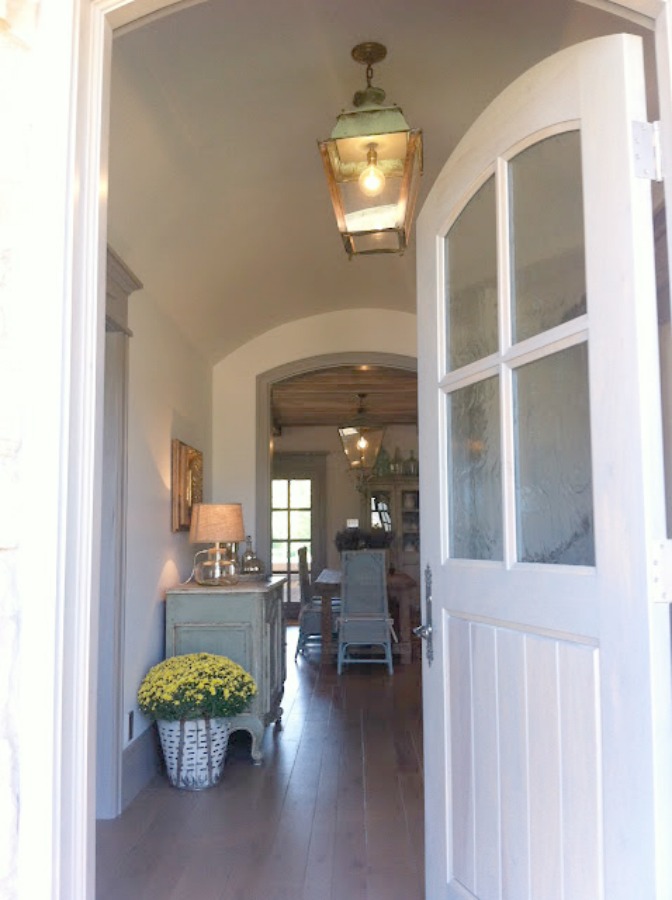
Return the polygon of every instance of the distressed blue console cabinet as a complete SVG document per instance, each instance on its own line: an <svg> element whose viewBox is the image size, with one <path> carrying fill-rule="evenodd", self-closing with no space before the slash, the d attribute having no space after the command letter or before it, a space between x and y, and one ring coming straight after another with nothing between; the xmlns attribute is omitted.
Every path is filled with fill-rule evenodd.
<svg viewBox="0 0 672 900"><path fill-rule="evenodd" d="M282 602L284 577L273 577L264 581L242 581L233 586L213 587L187 583L168 590L166 602L166 657L196 652L207 652L225 655L245 668L256 680L258 691L249 710L232 720L232 730L247 730L252 736L252 757L255 764L262 761L261 745L265 727L272 722L278 722L282 714L281 702L286 674L285 629Z"/></svg>

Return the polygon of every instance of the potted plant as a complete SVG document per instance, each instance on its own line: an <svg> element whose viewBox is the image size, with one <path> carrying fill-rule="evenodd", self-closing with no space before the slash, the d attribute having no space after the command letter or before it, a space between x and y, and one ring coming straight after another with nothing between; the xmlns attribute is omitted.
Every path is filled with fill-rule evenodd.
<svg viewBox="0 0 672 900"><path fill-rule="evenodd" d="M230 730L230 719L246 709L257 690L255 680L241 666L224 656L207 653L193 653L168 658L151 668L143 680L138 691L138 704L143 713L156 721L169 779L175 787L198 790L215 785L222 775Z"/></svg>
<svg viewBox="0 0 672 900"><path fill-rule="evenodd" d="M374 528L370 531L357 527L352 527L337 532L335 536L335 543L336 547L339 552L346 550L379 549L387 549L391 546L394 539L394 533L380 528Z"/></svg>

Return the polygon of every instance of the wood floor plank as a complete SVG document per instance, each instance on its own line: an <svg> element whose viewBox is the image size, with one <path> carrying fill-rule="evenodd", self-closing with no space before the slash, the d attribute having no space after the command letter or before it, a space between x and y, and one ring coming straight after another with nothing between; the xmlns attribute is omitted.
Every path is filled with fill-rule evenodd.
<svg viewBox="0 0 672 900"><path fill-rule="evenodd" d="M322 664L317 654L293 660L296 629L289 629L288 669L281 727L267 729L263 741L264 763L253 767L245 734L233 735L222 783L204 792L174 790L162 775L153 781L117 820L97 823L97 900L189 900L194 896L209 900L423 900L424 843L420 667L417 661L408 666L397 665L391 677L383 666L351 665L338 677L334 664Z"/></svg>
<svg viewBox="0 0 672 900"><path fill-rule="evenodd" d="M310 830L310 839L302 892L300 896L303 900L330 900L332 880L334 876L334 851L337 820L337 808L339 789L339 767L342 748L338 738L338 733L335 728L327 730L321 765L320 780L318 786L313 819Z"/></svg>

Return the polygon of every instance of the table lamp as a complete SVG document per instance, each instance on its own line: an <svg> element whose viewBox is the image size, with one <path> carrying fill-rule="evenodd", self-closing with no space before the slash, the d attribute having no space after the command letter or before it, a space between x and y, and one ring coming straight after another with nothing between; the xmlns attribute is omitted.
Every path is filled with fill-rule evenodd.
<svg viewBox="0 0 672 900"><path fill-rule="evenodd" d="M229 504L196 504L192 507L190 533L190 542L195 544L204 543L213 543L211 547L197 552L194 558L193 578L198 584L220 586L238 582L239 568L235 544L246 539L240 502Z"/></svg>

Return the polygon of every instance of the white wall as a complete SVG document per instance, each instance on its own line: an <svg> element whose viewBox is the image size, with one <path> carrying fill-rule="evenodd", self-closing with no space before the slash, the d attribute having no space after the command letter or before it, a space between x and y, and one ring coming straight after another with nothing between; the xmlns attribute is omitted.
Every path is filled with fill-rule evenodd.
<svg viewBox="0 0 672 900"><path fill-rule="evenodd" d="M345 352L379 352L416 357L416 318L414 314L375 309L337 311L294 321L264 333L227 356L216 365L213 372L213 502L242 501L246 530L256 542L255 503L255 479L256 379L259 374L294 361L318 355Z"/></svg>
<svg viewBox="0 0 672 900"><path fill-rule="evenodd" d="M361 518L361 494L357 491L354 476L349 472L336 427L284 427L280 436L274 438L274 452L305 451L327 451L326 470L326 544L327 555L326 566L333 568L340 568L340 558L334 542L336 532L345 528L347 519L358 518L363 529L369 527ZM398 446L403 459L407 458L413 449L417 459L418 441L416 426L389 426L386 430L382 445L392 457Z"/></svg>
<svg viewBox="0 0 672 900"><path fill-rule="evenodd" d="M135 711L135 738L146 729L148 723L137 709L136 694L140 682L149 666L164 658L165 590L190 576L194 549L188 544L188 532L171 532L171 439L176 438L204 452L204 493L207 500L212 468L211 445L211 367L195 350L186 345L170 320L163 315L145 292L137 292L129 303L130 327L133 333L129 349L128 503L127 512L127 574L124 655L124 712Z"/></svg>

